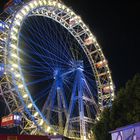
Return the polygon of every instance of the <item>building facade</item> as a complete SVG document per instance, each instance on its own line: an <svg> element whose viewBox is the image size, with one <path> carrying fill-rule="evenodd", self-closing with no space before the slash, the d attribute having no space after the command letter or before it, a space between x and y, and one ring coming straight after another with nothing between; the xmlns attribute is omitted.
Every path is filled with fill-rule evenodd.
<svg viewBox="0 0 140 140"><path fill-rule="evenodd" d="M115 130L110 132L111 134L112 140L140 140L140 122L138 123L137 123L130 125L119 128L118 128Z"/></svg>

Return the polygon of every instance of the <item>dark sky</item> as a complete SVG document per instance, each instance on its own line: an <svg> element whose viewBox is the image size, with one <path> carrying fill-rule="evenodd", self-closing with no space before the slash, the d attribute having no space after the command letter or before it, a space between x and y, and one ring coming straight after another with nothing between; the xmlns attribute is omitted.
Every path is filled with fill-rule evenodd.
<svg viewBox="0 0 140 140"><path fill-rule="evenodd" d="M122 0L118 0L115 2L102 1L98 0L98 2L93 0L63 0L63 1L67 6L72 8L77 14L81 16L84 21L89 27L96 37L99 43L102 47L104 53L109 63L109 66L111 70L113 78L113 80L117 89L125 85L126 81L130 79L135 75L133 74L140 72L139 61L140 50L139 35L140 32L138 31L139 27L138 21L140 17L139 14L140 5L138 1L126 2L124 0L122 4ZM2 3L3 3L7 0L0 0L0 4L2 8Z"/></svg>

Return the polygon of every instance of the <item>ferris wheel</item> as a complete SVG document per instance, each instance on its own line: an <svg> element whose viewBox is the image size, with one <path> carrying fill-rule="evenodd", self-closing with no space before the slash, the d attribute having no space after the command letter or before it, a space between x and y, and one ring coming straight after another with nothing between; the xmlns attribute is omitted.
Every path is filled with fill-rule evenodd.
<svg viewBox="0 0 140 140"><path fill-rule="evenodd" d="M30 0L32 1L21 2L11 5L13 6L1 15L0 28L0 45L1 77L1 95L5 102L10 113L20 111L23 117L23 123L21 126L21 133L32 134L41 134L45 135L52 134L61 134L75 139L79 139L83 140L88 139L92 139L92 127L96 120L98 120L103 109L110 106L114 98L114 92L113 83L107 61L95 37L83 21L80 16L76 15L71 9L67 7L61 2L54 0Z"/></svg>

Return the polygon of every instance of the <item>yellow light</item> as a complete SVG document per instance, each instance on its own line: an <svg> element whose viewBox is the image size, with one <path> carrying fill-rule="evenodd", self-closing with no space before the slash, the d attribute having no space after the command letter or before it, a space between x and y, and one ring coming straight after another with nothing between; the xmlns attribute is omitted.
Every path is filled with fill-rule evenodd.
<svg viewBox="0 0 140 140"><path fill-rule="evenodd" d="M11 32L11 36L13 36L17 34L15 32Z"/></svg>
<svg viewBox="0 0 140 140"><path fill-rule="evenodd" d="M30 11L30 8L28 4L26 7L25 5L26 12Z"/></svg>
<svg viewBox="0 0 140 140"><path fill-rule="evenodd" d="M34 1L35 6L39 5L38 4L37 1Z"/></svg>
<svg viewBox="0 0 140 140"><path fill-rule="evenodd" d="M34 8L34 6L32 2L28 5L32 8Z"/></svg>
<svg viewBox="0 0 140 140"><path fill-rule="evenodd" d="M21 20L22 20L23 17L21 15L17 14L16 17L17 18Z"/></svg>
<svg viewBox="0 0 140 140"><path fill-rule="evenodd" d="M29 95L25 94L24 93L23 98L27 98L28 96Z"/></svg>
<svg viewBox="0 0 140 140"><path fill-rule="evenodd" d="M86 27L85 23L84 25L83 23L83 27ZM88 29L89 28L85 29L88 30Z"/></svg>
<svg viewBox="0 0 140 140"><path fill-rule="evenodd" d="M77 21L82 22L81 18L82 17L78 16L76 17Z"/></svg>
<svg viewBox="0 0 140 140"><path fill-rule="evenodd" d="M32 107L32 103L28 104L27 108L31 108Z"/></svg>
<svg viewBox="0 0 140 140"><path fill-rule="evenodd" d="M53 11L52 14L55 15L55 11Z"/></svg>
<svg viewBox="0 0 140 140"><path fill-rule="evenodd" d="M36 117L38 114L38 112L34 112L36 113L32 116Z"/></svg>
<svg viewBox="0 0 140 140"><path fill-rule="evenodd" d="M48 132L49 132L51 128L48 126L47 131Z"/></svg>
<svg viewBox="0 0 140 140"><path fill-rule="evenodd" d="M5 37L2 39L6 41L6 37Z"/></svg>
<svg viewBox="0 0 140 140"><path fill-rule="evenodd" d="M12 35L11 38L15 40L17 40L17 37L14 35Z"/></svg>
<svg viewBox="0 0 140 140"><path fill-rule="evenodd" d="M84 136L84 140L87 140L86 137L87 136Z"/></svg>
<svg viewBox="0 0 140 140"><path fill-rule="evenodd" d="M15 24L19 26L20 26L21 22L19 20L15 20Z"/></svg>
<svg viewBox="0 0 140 140"><path fill-rule="evenodd" d="M111 83L110 81L110 85L113 85L112 81Z"/></svg>
<svg viewBox="0 0 140 140"><path fill-rule="evenodd" d="M113 92L114 87L113 89L113 86L110 86L110 88Z"/></svg>
<svg viewBox="0 0 140 140"><path fill-rule="evenodd" d="M16 78L20 77L20 74L16 74L15 77L18 77Z"/></svg>
<svg viewBox="0 0 140 140"><path fill-rule="evenodd" d="M82 20L80 18L79 22L82 23Z"/></svg>
<svg viewBox="0 0 140 140"><path fill-rule="evenodd" d="M110 94L113 96L111 97L114 97L114 93Z"/></svg>
<svg viewBox="0 0 140 140"><path fill-rule="evenodd" d="M17 48L16 45L12 44L11 43L11 47L15 49Z"/></svg>
<svg viewBox="0 0 140 140"><path fill-rule="evenodd" d="M52 2L49 0L48 3L50 5L52 5Z"/></svg>
<svg viewBox="0 0 140 140"><path fill-rule="evenodd" d="M39 1L39 4L42 5L43 5L42 1Z"/></svg>
<svg viewBox="0 0 140 140"><path fill-rule="evenodd" d="M18 65L17 64L13 64L11 65L15 68L18 68Z"/></svg>
<svg viewBox="0 0 140 140"><path fill-rule="evenodd" d="M10 23L12 23L12 20L10 19L7 21Z"/></svg>
<svg viewBox="0 0 140 140"><path fill-rule="evenodd" d="M21 84L18 85L19 88L23 88L23 85Z"/></svg>
<svg viewBox="0 0 140 140"><path fill-rule="evenodd" d="M70 12L70 9L68 8L65 10L68 12Z"/></svg>
<svg viewBox="0 0 140 140"><path fill-rule="evenodd" d="M59 9L60 8L63 6L59 3L57 4Z"/></svg>
<svg viewBox="0 0 140 140"><path fill-rule="evenodd" d="M21 13L24 15L26 15L27 12L23 9L22 8Z"/></svg>
<svg viewBox="0 0 140 140"><path fill-rule="evenodd" d="M98 122L100 119L98 116L97 118Z"/></svg>
<svg viewBox="0 0 140 140"><path fill-rule="evenodd" d="M95 43L96 42L96 38L94 36L93 38L93 42Z"/></svg>
<svg viewBox="0 0 140 140"><path fill-rule="evenodd" d="M12 57L17 58L18 58L17 54L11 54Z"/></svg>
<svg viewBox="0 0 140 140"><path fill-rule="evenodd" d="M14 27L13 26L12 31L14 31L16 34L18 31L18 29Z"/></svg>
<svg viewBox="0 0 140 140"><path fill-rule="evenodd" d="M104 55L105 54L101 53L101 56L104 57Z"/></svg>
<svg viewBox="0 0 140 140"><path fill-rule="evenodd" d="M74 12L72 10L70 14L73 15L74 15Z"/></svg>
<svg viewBox="0 0 140 140"><path fill-rule="evenodd" d="M65 5L62 5L62 9L64 10L66 8Z"/></svg>
<svg viewBox="0 0 140 140"><path fill-rule="evenodd" d="M109 79L111 79L111 76L109 76Z"/></svg>
<svg viewBox="0 0 140 140"><path fill-rule="evenodd" d="M91 134L89 132L88 134L88 138L91 138Z"/></svg>
<svg viewBox="0 0 140 140"><path fill-rule="evenodd" d="M46 0L43 0L43 1L46 6Z"/></svg>
<svg viewBox="0 0 140 140"><path fill-rule="evenodd" d="M82 18L80 16L76 16L76 19L80 20Z"/></svg>
<svg viewBox="0 0 140 140"><path fill-rule="evenodd" d="M12 72L14 69L15 68L11 68Z"/></svg>
<svg viewBox="0 0 140 140"><path fill-rule="evenodd" d="M96 41L95 44L95 45L99 47L99 45ZM101 50L100 48L99 50Z"/></svg>
<svg viewBox="0 0 140 140"><path fill-rule="evenodd" d="M43 125L43 121L44 122L42 118L39 124L39 125Z"/></svg>
<svg viewBox="0 0 140 140"><path fill-rule="evenodd" d="M54 132L54 135L56 135L56 132Z"/></svg>

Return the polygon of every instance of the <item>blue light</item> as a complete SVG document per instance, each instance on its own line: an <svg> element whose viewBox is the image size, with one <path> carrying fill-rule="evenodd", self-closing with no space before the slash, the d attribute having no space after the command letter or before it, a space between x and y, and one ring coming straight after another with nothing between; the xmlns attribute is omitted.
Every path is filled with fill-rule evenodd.
<svg viewBox="0 0 140 140"><path fill-rule="evenodd" d="M14 3L17 4L21 3L23 0L14 0Z"/></svg>

